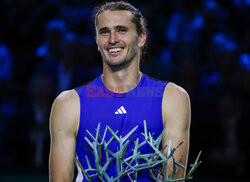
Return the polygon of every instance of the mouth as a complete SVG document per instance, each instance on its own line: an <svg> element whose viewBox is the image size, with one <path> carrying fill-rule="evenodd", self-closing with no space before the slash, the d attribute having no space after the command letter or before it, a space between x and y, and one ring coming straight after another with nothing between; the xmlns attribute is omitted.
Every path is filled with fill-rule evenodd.
<svg viewBox="0 0 250 182"><path fill-rule="evenodd" d="M121 54L123 49L122 47L110 47L112 48L108 48L107 50L109 54L109 55L113 56L117 56Z"/></svg>

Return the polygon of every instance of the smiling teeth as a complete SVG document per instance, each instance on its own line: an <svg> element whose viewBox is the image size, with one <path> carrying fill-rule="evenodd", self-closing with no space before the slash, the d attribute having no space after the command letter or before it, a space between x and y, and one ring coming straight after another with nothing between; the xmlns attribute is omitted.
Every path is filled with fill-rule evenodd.
<svg viewBox="0 0 250 182"><path fill-rule="evenodd" d="M109 52L113 53L111 52L116 52L121 51L121 48L112 48L114 49L109 49Z"/></svg>

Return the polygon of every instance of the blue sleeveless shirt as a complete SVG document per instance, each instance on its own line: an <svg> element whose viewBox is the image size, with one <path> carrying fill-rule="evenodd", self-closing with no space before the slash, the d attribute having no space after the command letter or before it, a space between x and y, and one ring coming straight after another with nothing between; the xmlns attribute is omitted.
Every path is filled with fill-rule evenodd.
<svg viewBox="0 0 250 182"><path fill-rule="evenodd" d="M103 136L105 128L107 125L114 131L119 131L118 136L126 136L137 124L138 127L133 134L133 138L129 137L130 143L126 153L125 158L132 155L134 146L132 140L138 138L140 143L144 140L144 136L140 133L144 131L144 125L143 121L146 120L148 132L155 133L154 138L158 137L163 130L162 107L162 99L165 87L168 82L157 81L144 74L143 73L141 79L137 86L128 92L124 93L116 93L120 88L106 88L102 81L101 76L100 76L93 81L81 87L75 89L79 95L80 101L80 116L79 127L76 142L76 157L81 164L83 169L87 169L88 165L86 161L86 157L87 155L90 162L90 165L94 168L96 168L93 154L87 149L88 144L85 139L86 136L91 142L93 141L86 131L86 129L95 137L97 127L100 122L100 135ZM115 179L117 172L115 160L110 163L107 172L110 178L112 175ZM138 175L138 181L154 181L147 172ZM87 181L78 164L77 163L78 173L76 180L78 182ZM110 151L116 152L118 147L116 141L112 141L111 145L108 147ZM152 152L148 145L140 150L143 153L148 153ZM113 136L108 131L104 139L107 141ZM119 181L132 181L127 177L123 177L125 178ZM92 181L98 181L97 177L92 179ZM106 158L104 153L102 160ZM109 91L114 90L115 92Z"/></svg>

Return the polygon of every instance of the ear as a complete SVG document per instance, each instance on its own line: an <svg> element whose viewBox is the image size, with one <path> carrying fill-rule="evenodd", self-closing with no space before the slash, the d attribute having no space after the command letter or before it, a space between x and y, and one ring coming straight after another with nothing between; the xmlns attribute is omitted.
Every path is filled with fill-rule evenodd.
<svg viewBox="0 0 250 182"><path fill-rule="evenodd" d="M99 47L97 39L97 35L95 35L95 39L98 51L100 51L100 47Z"/></svg>
<svg viewBox="0 0 250 182"><path fill-rule="evenodd" d="M147 37L147 36L146 32L142 32L141 35L139 35L138 45L141 49L143 47L146 41Z"/></svg>

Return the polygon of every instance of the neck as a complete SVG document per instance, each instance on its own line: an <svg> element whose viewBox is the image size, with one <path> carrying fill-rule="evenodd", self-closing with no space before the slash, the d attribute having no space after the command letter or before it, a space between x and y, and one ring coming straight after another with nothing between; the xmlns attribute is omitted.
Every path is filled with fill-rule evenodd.
<svg viewBox="0 0 250 182"><path fill-rule="evenodd" d="M104 63L103 68L103 73L102 77L101 77L104 84L107 88L114 92L120 93L124 93L127 92L137 86L140 81L142 74L139 70L139 61L134 61L126 68L122 69L118 71L114 71L111 69L110 69L108 65Z"/></svg>

